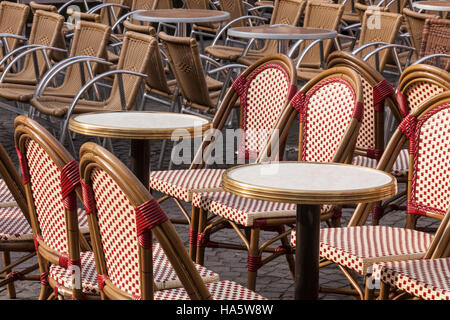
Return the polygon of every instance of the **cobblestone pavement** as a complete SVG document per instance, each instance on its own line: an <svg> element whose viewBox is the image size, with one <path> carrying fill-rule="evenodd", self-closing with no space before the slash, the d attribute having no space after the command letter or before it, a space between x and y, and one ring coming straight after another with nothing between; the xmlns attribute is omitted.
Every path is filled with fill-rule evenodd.
<svg viewBox="0 0 450 320"><path fill-rule="evenodd" d="M280 257L263 266L258 272L257 285L256 291L269 299L293 299L294 291L294 284L284 257ZM243 251L220 249L206 249L205 266L220 274L221 280L233 280L245 286L247 279L247 254ZM1 110L0 115L0 141L7 150L17 165L13 142L13 121L15 116L12 112ZM348 287L348 282L341 272L333 265L320 270L320 286ZM40 286L38 282L25 281L16 283L17 299L37 299ZM113 141L114 153L127 164L129 157L129 141ZM403 226L405 216L403 212L395 212L382 219L382 225ZM214 236L213 240L238 241L233 229L225 229ZM173 201L167 201L162 205L170 217L178 217L178 209ZM160 141L154 141L152 148L152 166L155 167L160 151ZM188 230L186 225L177 225L176 229L187 246ZM353 299L352 297L332 294L320 294L320 299ZM293 127L287 145L296 145L297 129ZM82 136L76 136L75 142L77 150L83 142L95 140ZM351 216L352 210L345 208L341 224L345 225ZM6 290L3 286L0 290L0 299L8 299ZM424 226L436 225L429 220L422 220L419 225ZM147 110L156 110L160 107L148 105ZM166 152L165 163L166 168L169 158L169 152ZM289 159L294 161L296 154L290 154ZM267 238L267 234L263 232L261 242ZM35 258L28 263L35 263ZM19 254L13 254L15 259ZM160 194L155 194L156 198ZM186 208L190 208L187 203Z"/></svg>

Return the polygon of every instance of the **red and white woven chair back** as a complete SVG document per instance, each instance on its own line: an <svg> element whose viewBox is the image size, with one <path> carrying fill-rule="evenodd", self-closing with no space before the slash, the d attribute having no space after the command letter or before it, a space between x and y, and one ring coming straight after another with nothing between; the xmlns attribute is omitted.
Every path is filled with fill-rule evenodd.
<svg viewBox="0 0 450 320"><path fill-rule="evenodd" d="M400 103L405 103L406 100L406 104L410 113L413 113L417 108L419 106L427 100L434 96L438 95L446 90L445 88L435 83L428 81L424 80L420 80L413 83L409 86L406 89L403 93L404 98L398 95L398 100L400 99L404 100Z"/></svg>
<svg viewBox="0 0 450 320"><path fill-rule="evenodd" d="M302 154L298 156L302 161L315 162L329 162L333 160L336 151L349 127L351 121L355 118L361 120L363 108L362 104L357 101L355 91L352 85L346 79L336 76L334 76L320 81L304 95L300 90L291 101L291 105L299 111L302 128Z"/></svg>
<svg viewBox="0 0 450 320"><path fill-rule="evenodd" d="M106 265L109 280L119 289L133 296L137 297L141 295L141 285L139 273L139 256L138 239L136 217L135 209L117 184L106 171L96 168L91 176L92 188L95 198L96 211Z"/></svg>
<svg viewBox="0 0 450 320"><path fill-rule="evenodd" d="M44 243L52 249L62 254L68 254L68 244L64 200L62 195L61 180L61 171L49 155L39 143L34 140L30 139L26 143L26 151L25 155L28 168L30 182L34 204L41 233ZM24 169L22 173L24 176Z"/></svg>
<svg viewBox="0 0 450 320"><path fill-rule="evenodd" d="M287 103L296 92L296 87L292 82L291 73L282 65L278 63L266 63L257 68L247 77L241 76L236 79L232 86L236 90L240 98L241 114L241 128L243 131L240 141L239 148L239 158L256 159L269 135L275 127L279 118Z"/></svg>
<svg viewBox="0 0 450 320"><path fill-rule="evenodd" d="M413 156L410 162L410 169L412 173L412 180L410 186L410 199L407 204L407 212L411 214L416 214L423 215L431 213L431 214L444 215L450 205L450 191L449 187L450 181L450 147L449 143L450 139L450 102L447 101L428 110L418 118L413 114L407 115L398 128L409 138L409 152Z"/></svg>

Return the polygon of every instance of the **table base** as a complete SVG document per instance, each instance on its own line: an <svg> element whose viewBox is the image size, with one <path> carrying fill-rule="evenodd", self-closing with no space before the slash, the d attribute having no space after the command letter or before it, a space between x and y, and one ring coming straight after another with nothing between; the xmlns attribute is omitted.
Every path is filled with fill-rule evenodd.
<svg viewBox="0 0 450 320"><path fill-rule="evenodd" d="M131 155L130 164L131 170L142 183L146 188L149 188L150 164L151 141L147 140L131 140Z"/></svg>

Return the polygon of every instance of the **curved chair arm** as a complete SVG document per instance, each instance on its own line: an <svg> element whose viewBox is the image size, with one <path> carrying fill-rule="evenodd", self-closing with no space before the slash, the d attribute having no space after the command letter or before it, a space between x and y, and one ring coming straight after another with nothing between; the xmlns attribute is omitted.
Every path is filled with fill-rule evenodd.
<svg viewBox="0 0 450 320"><path fill-rule="evenodd" d="M228 64L226 65L225 65L218 67L214 69L209 70L207 73L210 75L218 72L222 72L228 69L238 69L236 68L244 69L244 70L248 68L248 66L240 64Z"/></svg>
<svg viewBox="0 0 450 320"><path fill-rule="evenodd" d="M217 34L211 45L213 47L222 36L227 29L234 23L241 20L247 19L250 21L253 19L263 21L267 21L268 19L263 17L246 15L248 16L243 16L236 18L232 20L222 27L220 31Z"/></svg>
<svg viewBox="0 0 450 320"><path fill-rule="evenodd" d="M439 54L431 54L423 57L417 60L413 63L410 65L414 65L419 64L429 59L435 58L439 58L443 57L444 58L449 58L450 60L450 54L441 54L437 53Z"/></svg>
<svg viewBox="0 0 450 320"><path fill-rule="evenodd" d="M129 7L124 5L112 3L103 3L96 6L95 6L86 12L87 13L94 13L98 11L103 8L108 7L116 7L126 9L130 9Z"/></svg>
<svg viewBox="0 0 450 320"><path fill-rule="evenodd" d="M27 55L31 53L33 53L33 54L37 51L42 51L49 68L51 67L49 64L50 61L47 55L46 50L52 50L62 52L67 52L67 50L49 46L37 46L39 47L34 47L23 52L17 55L5 68L0 78L0 83L2 83L6 75L12 67L18 60Z"/></svg>
<svg viewBox="0 0 450 320"><path fill-rule="evenodd" d="M84 94L86 94L89 89L100 80L106 77L113 75L119 75L119 80L122 74L126 74L136 76L144 78L148 75L128 70L112 70L101 74L88 81L78 92L74 98L67 112L65 121L64 122L60 139L60 142L64 142L67 130L69 120L72 114L74 109L78 102ZM123 110L125 108L125 98L123 88L120 88L120 96ZM119 81L119 88L120 86L121 79Z"/></svg>
<svg viewBox="0 0 450 320"><path fill-rule="evenodd" d="M100 63L107 65L112 65L114 64L104 59L90 56L74 56L76 57L71 57L64 60L56 64L49 70L46 73L36 87L34 95L35 98L40 96L47 87L51 80L56 76L63 70L74 64L91 62Z"/></svg>
<svg viewBox="0 0 450 320"><path fill-rule="evenodd" d="M31 48L39 47L42 45L34 44L30 44L28 45L24 45L17 48L5 55L0 61L0 66L2 65L9 59L18 53L24 50Z"/></svg>
<svg viewBox="0 0 450 320"><path fill-rule="evenodd" d="M58 13L60 13L66 8L72 4L79 1L76 0L70 0L66 2L58 9ZM86 1L84 0L83 0L86 11L90 10L89 9L89 8ZM96 0L97 2L101 2L101 0Z"/></svg>
<svg viewBox="0 0 450 320"><path fill-rule="evenodd" d="M361 51L369 47L374 46L384 45L388 45L390 43L382 42L372 42L363 45L352 51L352 54L356 55L357 54Z"/></svg>
<svg viewBox="0 0 450 320"><path fill-rule="evenodd" d="M139 10L135 10L127 13L123 15L118 19L117 19L115 23L113 24L112 28L113 32L117 27L119 25L129 17L137 13L144 12L148 10L140 9Z"/></svg>
<svg viewBox="0 0 450 320"><path fill-rule="evenodd" d="M373 55L378 53L379 51L387 49L392 49L392 54L393 52L395 62L400 73L401 73L403 68L402 67L397 53L396 48L401 49L405 49L410 51L409 55L407 59L406 66L407 66L410 60L410 58L415 48L403 45L395 44L385 44L380 47L376 48L367 54L363 58L364 61L366 61ZM376 67L378 71L379 70L378 59L377 57Z"/></svg>
<svg viewBox="0 0 450 320"><path fill-rule="evenodd" d="M272 10L275 8L274 7L273 5L262 5L260 6L256 6L247 9L247 12L250 13L256 12L262 10L264 13L267 9ZM263 12L260 12L259 15Z"/></svg>
<svg viewBox="0 0 450 320"><path fill-rule="evenodd" d="M324 39L319 39L312 41L302 52L298 59L296 63L296 68L299 68L302 61L306 55L308 51L318 43L322 43L320 42ZM323 60L322 58L321 60Z"/></svg>
<svg viewBox="0 0 450 320"><path fill-rule="evenodd" d="M290 50L289 51L287 55L288 57L292 58L292 57L294 53L297 49L305 40L301 39L299 40L298 40L292 45Z"/></svg>
<svg viewBox="0 0 450 320"><path fill-rule="evenodd" d="M25 37L25 36L13 34L7 33L0 33L0 39L1 37L3 41L3 38L10 38L26 41L29 39Z"/></svg>

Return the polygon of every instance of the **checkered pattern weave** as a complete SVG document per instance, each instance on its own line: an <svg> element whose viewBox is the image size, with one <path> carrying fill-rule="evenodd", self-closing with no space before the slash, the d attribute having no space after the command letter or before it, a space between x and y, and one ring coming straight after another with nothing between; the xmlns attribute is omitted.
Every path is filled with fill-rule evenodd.
<svg viewBox="0 0 450 320"><path fill-rule="evenodd" d="M320 256L351 269L362 275L367 273L368 268L377 262L397 260L419 259L424 255L432 240L433 236L429 234L410 229L381 226L359 226L355 227L333 228L324 228L320 230ZM294 229L291 235L291 245L296 246L296 233Z"/></svg>
<svg viewBox="0 0 450 320"><path fill-rule="evenodd" d="M213 299L216 300L267 300L264 297L232 281L227 280L225 281L210 283L206 284L206 286L210 292ZM154 293L154 299L157 300L190 300L190 299L185 289L179 288L180 289L175 289L158 291Z"/></svg>
<svg viewBox="0 0 450 320"><path fill-rule="evenodd" d="M413 175L411 189L411 198L408 204L408 212L412 213L423 214L430 212L444 215L450 204L450 164L449 160L450 156L450 102L438 107L427 113L425 117L418 121L415 132Z"/></svg>
<svg viewBox="0 0 450 320"><path fill-rule="evenodd" d="M204 190L221 190L221 179L224 169L188 169L185 170L152 171L150 175L150 188L181 200L188 202L192 202L192 195L195 191Z"/></svg>
<svg viewBox="0 0 450 320"><path fill-rule="evenodd" d="M0 240L16 241L25 240L32 240L33 238L32 229L25 217L23 213L19 207L9 207L7 208L0 208Z"/></svg>
<svg viewBox="0 0 450 320"><path fill-rule="evenodd" d="M373 88L366 79L362 77L363 94L364 106L365 104L363 119L360 127L359 134L357 140L356 147L364 149L375 149L375 114L373 94Z"/></svg>
<svg viewBox="0 0 450 320"><path fill-rule="evenodd" d="M391 174L397 177L408 177L409 161L409 153L407 149L400 150L400 152L391 170ZM363 156L355 156L353 159L352 164L372 168L376 168L377 164L377 160L373 159Z"/></svg>
<svg viewBox="0 0 450 320"><path fill-rule="evenodd" d="M242 128L245 133L245 139L239 150L242 157L242 151L245 151L245 157L253 159L256 158L268 135L275 125L290 92L290 80L286 71L277 64L267 64L255 70L250 76L246 85L247 91L240 94L241 100L241 106L246 106L243 110L243 119Z"/></svg>
<svg viewBox="0 0 450 320"><path fill-rule="evenodd" d="M353 89L347 82L340 78L330 78L322 81L309 91L305 99L305 104L304 109L301 113L301 121L304 123L302 147L303 145L302 160L310 162L330 162L350 123L353 118L355 107L355 94Z"/></svg>
<svg viewBox="0 0 450 320"><path fill-rule="evenodd" d="M417 81L407 88L403 93L406 97L411 114L416 108L426 100L441 93L446 90L442 87L427 81Z"/></svg>
<svg viewBox="0 0 450 320"><path fill-rule="evenodd" d="M384 282L394 287L426 300L450 300L450 258L442 258L440 259L421 259L405 261L396 261L380 263L375 264L373 268L373 278Z"/></svg>
<svg viewBox="0 0 450 320"><path fill-rule="evenodd" d="M9 191L8 187L3 179L0 179L0 203L6 203L15 201L14 197L10 191Z"/></svg>
<svg viewBox="0 0 450 320"><path fill-rule="evenodd" d="M100 293L98 286L97 277L96 267L93 252L81 252L80 256L81 260L81 275L82 293L90 295L99 295ZM72 277L71 270L62 267L57 265L51 264L49 271L49 276L56 281L59 285L63 286L68 289L72 290Z"/></svg>
<svg viewBox="0 0 450 320"><path fill-rule="evenodd" d="M61 194L60 179L60 171L42 147L38 143L33 140L28 140L26 144L26 156L28 163L31 181L31 185L37 216L44 241L50 248L60 253L68 253L65 213Z"/></svg>
<svg viewBox="0 0 450 320"><path fill-rule="evenodd" d="M96 168L92 176L92 185L95 197L100 231L107 268L109 278L114 285L128 294L135 296L140 296L138 240L136 226L136 217L135 210L121 189L105 171ZM158 289L173 288L181 285L181 283L159 244L153 244L153 260L154 280ZM195 265L200 275L205 282L218 281L219 275L199 265Z"/></svg>

